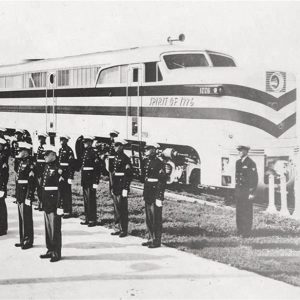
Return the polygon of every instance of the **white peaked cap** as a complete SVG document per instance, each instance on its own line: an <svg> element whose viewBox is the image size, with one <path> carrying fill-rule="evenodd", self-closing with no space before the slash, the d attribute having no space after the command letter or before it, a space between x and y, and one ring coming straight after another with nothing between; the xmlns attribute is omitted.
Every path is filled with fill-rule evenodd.
<svg viewBox="0 0 300 300"><path fill-rule="evenodd" d="M0 127L0 132L5 132L6 130L6 128Z"/></svg>
<svg viewBox="0 0 300 300"><path fill-rule="evenodd" d="M39 134L38 132L38 137L42 136L46 138L48 137L48 134L44 132L40 132Z"/></svg>
<svg viewBox="0 0 300 300"><path fill-rule="evenodd" d="M85 140L92 140L92 141L96 138L94 136L90 135L84 135L83 138Z"/></svg>
<svg viewBox="0 0 300 300"><path fill-rule="evenodd" d="M110 133L110 134L115 133L113 134L119 135L119 131L115 130L111 130Z"/></svg>
<svg viewBox="0 0 300 300"><path fill-rule="evenodd" d="M30 150L32 147L32 145L26 142L19 142L18 145L19 148L22 149L26 149Z"/></svg>
<svg viewBox="0 0 300 300"><path fill-rule="evenodd" d="M127 144L127 141L121 138L117 138L117 140L116 138L114 142L116 146L116 144L122 144L123 145Z"/></svg>
<svg viewBox="0 0 300 300"><path fill-rule="evenodd" d="M68 140L70 140L70 136L69 136L65 134L61 134L60 137L60 138L64 138Z"/></svg>
<svg viewBox="0 0 300 300"><path fill-rule="evenodd" d="M47 145L44 146L44 151L47 152L52 152L57 153L57 151L55 147L55 146L47 144Z"/></svg>
<svg viewBox="0 0 300 300"><path fill-rule="evenodd" d="M24 132L24 130L22 129L17 129L16 128L15 133L19 132L23 134Z"/></svg>
<svg viewBox="0 0 300 300"><path fill-rule="evenodd" d="M145 148L149 147L160 148L160 145L154 141L149 140L149 141L146 142Z"/></svg>

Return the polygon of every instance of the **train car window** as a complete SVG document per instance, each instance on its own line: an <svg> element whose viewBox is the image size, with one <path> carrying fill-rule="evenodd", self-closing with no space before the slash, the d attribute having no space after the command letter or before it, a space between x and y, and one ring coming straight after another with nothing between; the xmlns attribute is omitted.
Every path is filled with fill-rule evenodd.
<svg viewBox="0 0 300 300"><path fill-rule="evenodd" d="M152 82L161 81L162 79L162 75L161 73L158 65L157 62L148 62L150 63L145 63L145 82Z"/></svg>
<svg viewBox="0 0 300 300"><path fill-rule="evenodd" d="M128 65L123 65L121 66L120 67L120 82L123 83L127 83L128 69Z"/></svg>
<svg viewBox="0 0 300 300"><path fill-rule="evenodd" d="M5 88L5 76L1 76L0 79L0 88Z"/></svg>
<svg viewBox="0 0 300 300"><path fill-rule="evenodd" d="M120 83L120 69L118 65L117 67L113 67L106 69L103 70L100 74L97 84L105 84Z"/></svg>
<svg viewBox="0 0 300 300"><path fill-rule="evenodd" d="M210 54L209 55L211 60L213 64L213 66L218 67L234 67L236 66L234 60L230 58L222 55Z"/></svg>
<svg viewBox="0 0 300 300"><path fill-rule="evenodd" d="M36 73L31 73L29 76L29 87L45 87L46 85L46 80L47 76L46 72L38 72Z"/></svg>
<svg viewBox="0 0 300 300"><path fill-rule="evenodd" d="M58 86L69 86L70 84L70 70L59 70L58 73Z"/></svg>
<svg viewBox="0 0 300 300"><path fill-rule="evenodd" d="M138 68L134 68L133 71L133 77L132 81L134 82L138 82L138 76L139 72L138 71L139 69Z"/></svg>
<svg viewBox="0 0 300 300"><path fill-rule="evenodd" d="M164 55L164 59L167 66L169 70L182 68L197 67L206 67L210 66L204 54L200 53L183 53L179 54L176 54Z"/></svg>

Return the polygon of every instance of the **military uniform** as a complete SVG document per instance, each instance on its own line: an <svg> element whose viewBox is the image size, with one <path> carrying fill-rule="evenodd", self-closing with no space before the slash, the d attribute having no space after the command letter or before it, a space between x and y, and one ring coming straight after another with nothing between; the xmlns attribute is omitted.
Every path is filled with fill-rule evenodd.
<svg viewBox="0 0 300 300"><path fill-rule="evenodd" d="M60 168L62 172L60 179L59 192L60 190L60 200L63 204L63 209L65 214L70 215L72 214L72 186L70 182L74 177L74 154L72 149L67 144L59 149L59 154L58 159Z"/></svg>
<svg viewBox="0 0 300 300"><path fill-rule="evenodd" d="M96 188L93 186L99 184L100 176L100 162L99 158L97 154L92 147L87 147L84 151L82 162L81 171L81 183L83 190L84 205L85 215L85 220L84 224L95 225L97 220L96 194Z"/></svg>
<svg viewBox="0 0 300 300"><path fill-rule="evenodd" d="M235 191L236 207L236 217L237 229L238 233L244 236L248 236L251 232L253 217L253 204L252 199L249 199L249 195L253 193L257 187L258 181L258 176L255 162L247 156L243 159L237 160L236 165L236 187Z"/></svg>
<svg viewBox="0 0 300 300"><path fill-rule="evenodd" d="M59 197L59 165L56 159L55 161L45 164L42 183L42 197L45 222L46 245L47 249L47 255L53 259L59 260L61 257L62 240L61 233L61 217L57 213L57 208L61 208L61 205Z"/></svg>
<svg viewBox="0 0 300 300"><path fill-rule="evenodd" d="M35 184L35 172L36 172L34 163L32 158L29 155L28 157L20 159L20 161L17 172L16 183L16 197L18 206L19 224L20 245L16 244L22 247L29 248L33 245L34 237L33 227L32 208L32 202L34 198Z"/></svg>
<svg viewBox="0 0 300 300"><path fill-rule="evenodd" d="M7 185L9 176L8 155L5 147L7 144L5 140L1 139L2 144L3 148L0 154L0 190L3 194L0 198L0 235L3 235L7 233L8 226L7 223L7 208L6 204L5 199L7 195Z"/></svg>
<svg viewBox="0 0 300 300"><path fill-rule="evenodd" d="M130 183L132 179L132 173L131 164L130 160L127 155L125 155L123 151L116 154L114 158L113 164L112 181L112 192L114 204L114 208L115 224L119 224L122 234L126 235L128 231L128 200L127 196L128 195L124 196L123 191L127 191L127 195L130 187Z"/></svg>
<svg viewBox="0 0 300 300"><path fill-rule="evenodd" d="M44 149L44 145L40 145L37 150L36 156L36 160L37 178L37 186L38 204L38 209L41 210L43 209L42 196L43 191L42 186L42 180L45 166L45 162L44 153L45 155Z"/></svg>
<svg viewBox="0 0 300 300"><path fill-rule="evenodd" d="M155 156L153 158L149 158L145 159L143 163L145 176L143 197L145 202L146 222L147 227L149 235L148 240L148 245L152 244L156 246L161 246L162 224L162 206L157 206L156 200L164 201L164 193L166 182L166 177L164 165L162 161Z"/></svg>

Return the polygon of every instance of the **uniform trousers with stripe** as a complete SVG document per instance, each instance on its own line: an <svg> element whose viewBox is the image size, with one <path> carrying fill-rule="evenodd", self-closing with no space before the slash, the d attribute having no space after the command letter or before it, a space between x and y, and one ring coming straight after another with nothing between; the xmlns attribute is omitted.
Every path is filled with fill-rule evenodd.
<svg viewBox="0 0 300 300"><path fill-rule="evenodd" d="M7 232L8 227L7 220L7 208L5 200L6 196L6 191L4 195L1 199L0 197L0 233L4 233Z"/></svg>
<svg viewBox="0 0 300 300"><path fill-rule="evenodd" d="M39 177L37 183L37 189L38 203L38 207L39 209L43 209L43 203L42 199L43 191L42 183L42 179L43 178Z"/></svg>
<svg viewBox="0 0 300 300"><path fill-rule="evenodd" d="M72 214L72 185L68 183L67 178L65 178L60 184L60 189L59 187L61 202L63 205L63 209L64 213L71 214Z"/></svg>
<svg viewBox="0 0 300 300"><path fill-rule="evenodd" d="M115 224L119 224L120 230L125 233L129 232L128 231L128 198L121 195L117 195L113 194L114 209L115 223Z"/></svg>
<svg viewBox="0 0 300 300"><path fill-rule="evenodd" d="M52 254L52 258L54 256L59 258L60 260L61 256L62 241L61 226L61 216L58 216L56 212L50 212L48 213L44 212L45 225L46 247L48 251L46 252Z"/></svg>
<svg viewBox="0 0 300 300"><path fill-rule="evenodd" d="M84 185L83 188L84 207L85 213L85 220L90 223L92 222L96 222L97 218L96 196L96 189L93 188L92 185Z"/></svg>
<svg viewBox="0 0 300 300"><path fill-rule="evenodd" d="M149 234L148 240L153 242L153 244L161 245L162 227L162 207L158 207L155 203L155 201L153 202L145 202L145 203L146 225L148 230L148 234Z"/></svg>
<svg viewBox="0 0 300 300"><path fill-rule="evenodd" d="M26 197L27 193L27 184L17 184L16 189L16 197L18 205L19 228L19 230L20 243L23 245L33 245L34 237L33 222L32 209L32 205L26 205L25 202Z"/></svg>

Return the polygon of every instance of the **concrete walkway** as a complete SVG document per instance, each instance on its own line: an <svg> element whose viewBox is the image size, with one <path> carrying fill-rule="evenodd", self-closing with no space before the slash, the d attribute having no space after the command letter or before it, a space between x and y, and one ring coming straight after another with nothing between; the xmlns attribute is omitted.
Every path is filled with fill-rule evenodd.
<svg viewBox="0 0 300 300"><path fill-rule="evenodd" d="M300 288L260 276L250 272L239 270L229 266L165 247L154 249L150 249L140 246L142 239L130 236L123 239L110 235L111 230L101 227L88 228L79 224L80 219L71 219L63 220L63 258L60 262L54 263L39 258L40 254L45 252L43 213L34 211L35 243L34 248L27 250L23 250L14 247L14 243L18 241L18 224L16 204L12 203L13 199L7 199L9 219L9 232L7 236L0 237L0 299L100 299L300 299Z"/></svg>

